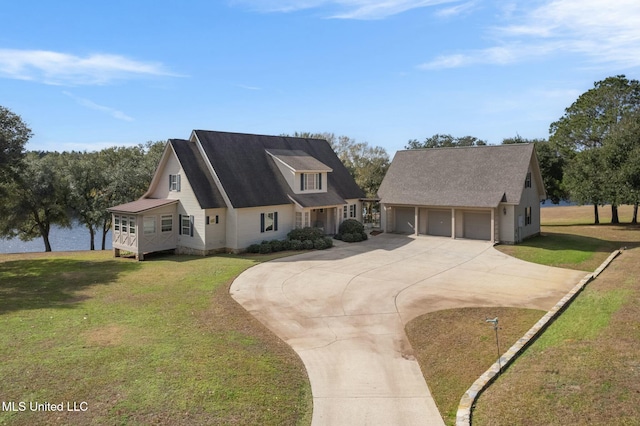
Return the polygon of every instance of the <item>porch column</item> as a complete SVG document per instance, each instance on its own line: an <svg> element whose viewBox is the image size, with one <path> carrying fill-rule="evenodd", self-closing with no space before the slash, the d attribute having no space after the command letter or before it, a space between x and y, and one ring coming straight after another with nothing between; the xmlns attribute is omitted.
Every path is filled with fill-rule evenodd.
<svg viewBox="0 0 640 426"><path fill-rule="evenodd" d="M114 257L118 258L121 257L120 250L119 248L113 248Z"/></svg>
<svg viewBox="0 0 640 426"><path fill-rule="evenodd" d="M417 236L418 236L419 232L419 209L416 205L414 208L414 235Z"/></svg>
<svg viewBox="0 0 640 426"><path fill-rule="evenodd" d="M495 208L492 208L491 211L491 242L493 243L497 242L495 240Z"/></svg>
<svg viewBox="0 0 640 426"><path fill-rule="evenodd" d="M451 211L451 238L454 239L455 239L456 228L455 213L455 208L452 208Z"/></svg>

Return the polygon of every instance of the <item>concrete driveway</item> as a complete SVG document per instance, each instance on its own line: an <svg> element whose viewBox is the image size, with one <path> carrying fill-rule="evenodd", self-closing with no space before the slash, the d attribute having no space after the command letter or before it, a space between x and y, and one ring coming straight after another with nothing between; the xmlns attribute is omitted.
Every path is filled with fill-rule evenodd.
<svg viewBox="0 0 640 426"><path fill-rule="evenodd" d="M343 244L330 250L311 252L258 265L242 273L231 286L232 297L293 348L305 364L311 383L313 398L313 425L443 425L442 420L404 332L404 325L413 318L425 313L454 307L515 306L548 310L584 276L584 272L552 268L520 261L496 251L488 242L432 237L417 237L383 234L358 244Z"/></svg>

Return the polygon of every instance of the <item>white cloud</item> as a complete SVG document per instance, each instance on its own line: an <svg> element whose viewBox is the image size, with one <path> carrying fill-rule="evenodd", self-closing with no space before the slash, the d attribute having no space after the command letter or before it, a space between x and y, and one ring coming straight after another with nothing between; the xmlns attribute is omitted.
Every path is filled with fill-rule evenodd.
<svg viewBox="0 0 640 426"><path fill-rule="evenodd" d="M159 63L136 61L119 55L103 54L94 54L83 57L58 52L35 50L0 49L0 77L36 81L53 85L97 85L109 83L113 80L131 78L139 76L176 76L165 69L163 65Z"/></svg>
<svg viewBox="0 0 640 426"><path fill-rule="evenodd" d="M460 15L469 12L474 9L478 2L474 0L475 1L470 1L457 5L449 7L444 8L436 12L436 16L443 18L448 18Z"/></svg>
<svg viewBox="0 0 640 426"><path fill-rule="evenodd" d="M588 62L625 67L640 66L640 3L636 0L618 0L604 3L600 0L549 0L534 9L515 9L512 2L503 16L514 22L505 26L497 26L487 30L487 34L497 41L495 46L483 49L442 55L420 66L421 69L434 69L460 67L478 63L491 64L508 64L556 54L575 54L583 56Z"/></svg>
<svg viewBox="0 0 640 426"><path fill-rule="evenodd" d="M351 19L368 20L381 19L414 9L442 4L459 2L462 0L305 0L235 0L231 3L247 5L255 10L266 12L290 12L321 7L329 7L337 10L329 15L330 18L341 19Z"/></svg>
<svg viewBox="0 0 640 426"><path fill-rule="evenodd" d="M114 118L121 120L130 122L135 120L121 111L116 109L101 105L94 102L90 100L84 98L78 97L69 92L65 91L62 93L74 100L79 104L87 108L94 110L100 111L106 113Z"/></svg>

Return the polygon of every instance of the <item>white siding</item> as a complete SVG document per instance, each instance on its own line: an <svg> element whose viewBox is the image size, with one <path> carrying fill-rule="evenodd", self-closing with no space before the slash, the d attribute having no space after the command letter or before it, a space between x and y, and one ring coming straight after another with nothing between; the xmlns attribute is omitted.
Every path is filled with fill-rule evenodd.
<svg viewBox="0 0 640 426"><path fill-rule="evenodd" d="M288 232L293 229L294 217L294 207L291 203L286 205L267 206L237 209L237 241L235 246L231 246L232 249L243 249L254 243L259 243L264 240L285 239ZM278 212L278 231L261 232L261 214L273 213Z"/></svg>
<svg viewBox="0 0 640 426"><path fill-rule="evenodd" d="M499 241L503 243L511 244L515 243L515 236L517 225L517 221L515 213L515 205L500 204L498 207L496 217L499 222Z"/></svg>
<svg viewBox="0 0 640 426"><path fill-rule="evenodd" d="M540 232L540 203L538 191L537 180L532 176L531 188L524 188L524 181L523 184L523 192L521 198L521 202L518 208L518 214L522 215L524 220L526 207L531 207L532 217L531 224L522 226L521 240L537 234ZM531 165L528 171L533 174Z"/></svg>
<svg viewBox="0 0 640 426"><path fill-rule="evenodd" d="M205 225L206 229L206 249L209 250L221 249L226 247L226 208L222 208L218 209L209 209L205 211L205 223L207 215L209 218L209 224ZM218 223L216 223L216 215L218 218Z"/></svg>
<svg viewBox="0 0 640 426"><path fill-rule="evenodd" d="M176 213L176 204L139 214L139 220L140 224L139 229L139 253L145 253L172 249L176 248L177 223L178 217ZM144 233L144 217L154 217L156 225L156 230L155 234L149 235ZM172 226L173 228L171 232L162 232L161 217L164 215L171 215L173 222Z"/></svg>

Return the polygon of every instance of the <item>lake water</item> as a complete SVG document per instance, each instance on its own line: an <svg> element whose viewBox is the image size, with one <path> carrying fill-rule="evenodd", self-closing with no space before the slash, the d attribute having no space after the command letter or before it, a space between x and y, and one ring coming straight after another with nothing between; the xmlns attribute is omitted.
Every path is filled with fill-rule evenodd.
<svg viewBox="0 0 640 426"><path fill-rule="evenodd" d="M90 249L90 235L87 228L79 225L72 228L61 228L52 224L49 237L52 251L78 251ZM40 237L31 241L25 242L17 238L9 240L5 239L0 239L0 253L45 252L43 239ZM101 249L102 234L101 232L96 235L95 242L95 246L97 250ZM107 235L105 249L110 250L112 247L112 239L110 230Z"/></svg>

